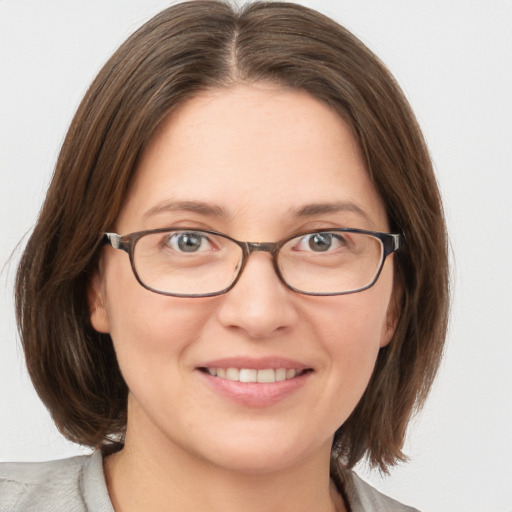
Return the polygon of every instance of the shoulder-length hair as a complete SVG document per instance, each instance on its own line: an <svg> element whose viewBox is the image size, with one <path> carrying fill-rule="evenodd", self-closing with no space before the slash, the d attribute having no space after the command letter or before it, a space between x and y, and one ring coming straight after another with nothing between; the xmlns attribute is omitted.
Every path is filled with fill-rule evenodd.
<svg viewBox="0 0 512 512"><path fill-rule="evenodd" d="M42 210L22 257L17 274L16 291L17 318L30 376L60 431L74 442L100 448L121 437L126 427L127 387L122 377L109 335L98 333L91 327L86 288L99 256L102 235L117 218L144 148L163 119L180 104L204 90L262 81L305 91L334 109L352 129L360 145L372 180L386 205L391 230L404 233L406 242L394 259L396 282L402 292L396 294L398 323L392 342L380 351L370 383L355 410L335 434L332 457L350 467L364 457L383 470L404 458L402 447L411 414L423 404L437 370L446 333L448 302L447 240L440 196L426 145L410 107L388 70L368 48L345 28L317 12L293 3L255 2L238 9L217 0L184 2L160 13L135 32L108 61L89 88L67 133Z"/></svg>

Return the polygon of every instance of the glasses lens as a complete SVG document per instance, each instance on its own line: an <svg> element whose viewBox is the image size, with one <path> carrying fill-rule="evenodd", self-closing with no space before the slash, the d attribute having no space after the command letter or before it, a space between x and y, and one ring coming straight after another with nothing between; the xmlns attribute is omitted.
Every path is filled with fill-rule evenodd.
<svg viewBox="0 0 512 512"><path fill-rule="evenodd" d="M278 264L282 277L290 286L298 291L314 294L339 294L359 290L372 284L377 276L383 260L383 245L379 238L366 234L346 231L332 231L298 236L290 240L281 248L278 258Z"/></svg>
<svg viewBox="0 0 512 512"><path fill-rule="evenodd" d="M147 287L157 292L181 295L204 295L217 293L229 287L235 279L242 260L242 249L235 242L221 235L200 231L183 230L149 233L138 239L135 245L133 257L135 270L141 282Z"/></svg>

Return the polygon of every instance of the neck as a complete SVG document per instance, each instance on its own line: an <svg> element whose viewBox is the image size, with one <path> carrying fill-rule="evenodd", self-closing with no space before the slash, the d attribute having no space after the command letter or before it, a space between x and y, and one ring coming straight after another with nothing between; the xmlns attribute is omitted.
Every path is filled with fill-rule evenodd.
<svg viewBox="0 0 512 512"><path fill-rule="evenodd" d="M110 496L116 512L129 512L143 510L158 512L177 510L184 512L207 510L214 512L238 512L242 510L249 512L308 512L315 510L330 512L340 512L345 510L342 499L330 481L329 472L330 445L295 464L274 470L235 470L214 464L166 440L151 436L141 436L128 429L125 446L121 451L105 459L105 472Z"/></svg>

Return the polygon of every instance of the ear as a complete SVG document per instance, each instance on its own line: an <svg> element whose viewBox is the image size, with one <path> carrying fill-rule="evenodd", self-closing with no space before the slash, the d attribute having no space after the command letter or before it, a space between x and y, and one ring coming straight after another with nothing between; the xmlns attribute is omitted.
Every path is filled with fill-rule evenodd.
<svg viewBox="0 0 512 512"><path fill-rule="evenodd" d="M96 270L89 281L87 289L88 303L90 314L90 320L93 327L96 331L103 333L110 333L110 326L109 319L105 304L105 300L101 277L100 276L98 270Z"/></svg>
<svg viewBox="0 0 512 512"><path fill-rule="evenodd" d="M403 294L401 282L400 284L396 278L393 288L392 294L389 302L385 321L382 329L380 346L381 348L389 344L396 330L400 316L402 296Z"/></svg>
<svg viewBox="0 0 512 512"><path fill-rule="evenodd" d="M391 315L389 310L388 310L386 322L383 324L383 328L381 336L380 346L381 348L389 344L394 334L396 328L397 322L396 315Z"/></svg>

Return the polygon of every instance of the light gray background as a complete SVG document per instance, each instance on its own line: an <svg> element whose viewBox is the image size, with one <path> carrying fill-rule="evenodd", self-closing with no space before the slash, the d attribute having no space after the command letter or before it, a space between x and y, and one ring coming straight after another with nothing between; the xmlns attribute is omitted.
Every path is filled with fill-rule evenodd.
<svg viewBox="0 0 512 512"><path fill-rule="evenodd" d="M406 448L411 460L384 479L360 466L361 474L384 492L428 512L512 511L512 334L511 330L512 236L512 0L312 0L302 2L332 16L353 31L385 61L402 85L417 114L433 154L446 209L453 252L453 312L446 354L441 372L425 410L411 426ZM17 242L30 230L42 201L65 131L86 87L109 55L136 27L170 3L165 0L0 0L0 265L4 265ZM17 339L12 302L12 285L17 254L0 275L0 460L39 460L65 457L82 451L59 436L29 383Z"/></svg>

